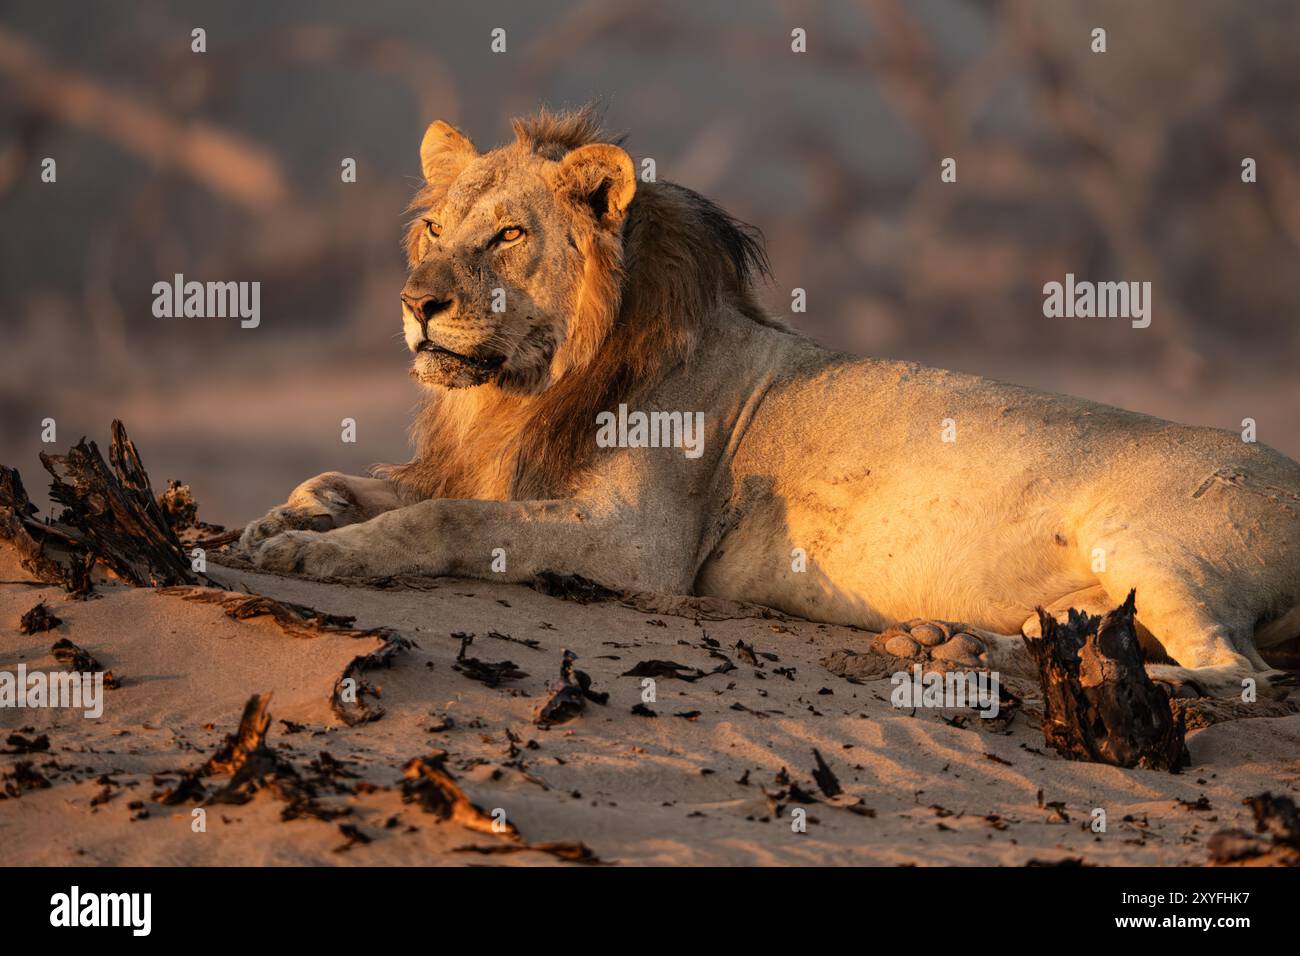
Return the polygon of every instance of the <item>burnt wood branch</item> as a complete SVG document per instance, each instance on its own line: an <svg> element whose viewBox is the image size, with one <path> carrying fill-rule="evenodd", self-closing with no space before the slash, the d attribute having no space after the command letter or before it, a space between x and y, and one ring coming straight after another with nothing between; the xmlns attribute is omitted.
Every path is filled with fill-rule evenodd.
<svg viewBox="0 0 1300 956"><path fill-rule="evenodd" d="M197 518L198 506L188 485L174 479L168 480L166 489L157 497L157 503L164 514L170 527L176 532L197 527L199 523Z"/></svg>
<svg viewBox="0 0 1300 956"><path fill-rule="evenodd" d="M54 521L40 521L16 470L0 466L0 537L15 545L23 566L43 582L60 584L79 596L91 591L91 570L97 562L120 579L135 586L162 586L213 582L193 571L169 515L179 493L175 488L165 507L155 497L142 461L120 420L112 422L112 439L107 463L95 443L83 439L63 455L40 454L41 462L53 478L50 495L63 509Z"/></svg>
<svg viewBox="0 0 1300 956"><path fill-rule="evenodd" d="M243 528L227 530L222 526L203 521L198 518L198 506L190 486L178 480L169 479L166 488L157 498L157 502L172 529L176 534L185 548L196 547L206 550L214 550L233 543L242 535Z"/></svg>
<svg viewBox="0 0 1300 956"><path fill-rule="evenodd" d="M269 694L255 694L247 701L238 727L209 759L197 769L181 772L177 785L154 794L152 798L167 806L197 801L210 805L248 803L260 790L266 790L285 804L280 817L285 821L306 817L329 821L352 813L350 806L323 806L317 798L324 792L345 793L348 789L335 778L356 776L343 770L339 763L322 750L320 759L312 764L312 774L301 774L285 756L270 748L267 741L271 719ZM215 775L229 775L231 779L208 797L202 778Z"/></svg>
<svg viewBox="0 0 1300 956"><path fill-rule="evenodd" d="M229 735L217 751L199 770L199 776L219 774L234 774L257 752L266 749L266 737L271 720L269 705L272 696L268 694L255 694L247 701L236 731Z"/></svg>
<svg viewBox="0 0 1300 956"><path fill-rule="evenodd" d="M603 861L586 844L579 841L549 841L537 843L509 843L485 845L467 845L454 848L452 852L463 853L475 853L483 855L502 855L525 852L536 852L550 855L562 861L590 865L603 865Z"/></svg>
<svg viewBox="0 0 1300 956"><path fill-rule="evenodd" d="M609 693L592 691L591 677L583 671L575 669L576 656L572 651L565 649L562 655L559 681L551 685L549 698L543 703L534 719L535 724L544 728L571 720L583 711L588 700L603 705L608 704Z"/></svg>
<svg viewBox="0 0 1300 956"><path fill-rule="evenodd" d="M238 621L264 616L271 617L284 633L291 637L308 639L317 637L324 633L344 634L353 637L383 636L385 628L361 629L352 627L355 620L353 616L331 614L306 606L258 595L199 587L175 586L158 589L160 594L179 597L187 601L218 604L229 617Z"/></svg>
<svg viewBox="0 0 1300 956"><path fill-rule="evenodd" d="M512 661L508 660L494 662L481 660L475 657L467 657L466 651L474 639L474 634L458 632L451 636L462 641L454 664L453 669L472 679L483 683L490 687L495 687L504 682L516 680L529 676L523 671Z"/></svg>
<svg viewBox="0 0 1300 956"><path fill-rule="evenodd" d="M519 840L518 830L508 820L495 818L473 802L461 788L446 766L448 755L445 751L436 751L429 756L412 758L403 766L404 778L402 785L403 801L417 805L441 821L450 821L477 832L496 834L510 840Z"/></svg>
<svg viewBox="0 0 1300 956"><path fill-rule="evenodd" d="M58 521L78 543L120 578L136 586L161 586L199 583L201 579L192 569L173 528L156 499L140 458L121 421L113 420L110 450L111 471L94 443L83 439L65 455L40 454L44 467L52 475L51 498L65 508Z"/></svg>
<svg viewBox="0 0 1300 956"><path fill-rule="evenodd" d="M63 623L61 619L51 612L43 600L23 614L20 620L19 633L29 635L51 630Z"/></svg>
<svg viewBox="0 0 1300 956"><path fill-rule="evenodd" d="M387 629L377 629L376 635L384 639L384 644L373 652L355 657L346 667L336 683L331 696L331 706L334 714L351 727L375 721L384 716L384 708L366 702L366 696L378 699L381 693L362 676L367 672L382 668L390 668L396 655L412 646L412 642ZM355 694L347 694L348 681L354 681Z"/></svg>
<svg viewBox="0 0 1300 956"><path fill-rule="evenodd" d="M93 655L68 639L64 638L56 642L51 648L51 653L58 662L74 672L90 673L103 672L103 686L108 689L117 689L121 687L121 681L111 671L106 669Z"/></svg>
<svg viewBox="0 0 1300 956"><path fill-rule="evenodd" d="M1070 608L1067 622L1063 623L1039 607L1041 639L1023 638L1038 667L1045 701L1041 726L1048 743L1067 759L1175 772L1189 761L1182 712L1175 714L1165 693L1148 678L1135 627L1135 591L1130 593L1124 604L1099 618Z"/></svg>
<svg viewBox="0 0 1300 956"><path fill-rule="evenodd" d="M36 519L38 510L30 501L19 473L16 469L0 465L0 538L10 543L16 550L22 567L43 583L69 586L71 565L62 563L46 552L46 544L53 536L45 525ZM66 552L68 543L66 539L62 539Z"/></svg>
<svg viewBox="0 0 1300 956"><path fill-rule="evenodd" d="M1217 831L1209 840L1210 864L1217 865L1257 866L1262 865L1300 867L1300 812L1291 797L1264 792L1241 801L1251 808L1255 821L1254 833L1235 828Z"/></svg>

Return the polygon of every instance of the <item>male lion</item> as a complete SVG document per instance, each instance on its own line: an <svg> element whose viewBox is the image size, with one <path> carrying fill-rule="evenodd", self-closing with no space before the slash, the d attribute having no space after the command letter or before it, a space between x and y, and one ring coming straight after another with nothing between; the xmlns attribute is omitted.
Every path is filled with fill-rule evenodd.
<svg viewBox="0 0 1300 956"><path fill-rule="evenodd" d="M1214 694L1239 693L1243 676L1268 670L1257 649L1300 634L1300 466L1276 452L1223 431L1178 425L1094 403L904 362L862 359L825 350L766 314L750 288L767 261L756 233L702 197L673 183L638 182L628 153L601 138L588 110L516 120L514 143L483 154L446 122L430 125L420 148L425 183L406 242L411 274L401 294L404 337L428 399L414 427L415 458L364 478L327 472L298 486L285 504L247 527L241 542L260 568L325 577L383 576L406 572L526 581L542 570L574 573L620 588L757 602L812 619L875 629L918 615L965 621L998 635L1018 632L1036 606L1102 611L1121 603L1133 587L1157 679ZM673 412L622 447L595 440L608 413ZM704 412L702 455L688 456L665 426L694 420ZM1020 643L984 633L992 665Z"/></svg>

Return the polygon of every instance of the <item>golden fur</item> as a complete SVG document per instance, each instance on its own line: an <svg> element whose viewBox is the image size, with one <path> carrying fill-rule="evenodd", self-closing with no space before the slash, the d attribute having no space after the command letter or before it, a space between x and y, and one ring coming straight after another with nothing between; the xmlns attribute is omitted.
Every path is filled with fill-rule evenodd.
<svg viewBox="0 0 1300 956"><path fill-rule="evenodd" d="M579 295L568 328L569 366L561 378L541 395L513 394L490 384L474 389L429 392L411 430L415 456L408 464L380 467L373 473L397 481L408 498L545 498L565 495L571 475L593 457L596 413L636 399L657 384L668 370L690 359L705 318L716 313L721 297L755 321L776 326L756 302L750 285L755 273L766 274L767 262L757 230L735 220L701 196L674 184L641 182L629 207L620 243L575 216L572 234L585 262ZM558 161L571 149L606 140L589 107L571 112L548 112L514 120L515 147ZM412 266L417 263L423 213L439 205L464 164L454 158L439 165L411 204L417 215L408 229L405 247Z"/></svg>

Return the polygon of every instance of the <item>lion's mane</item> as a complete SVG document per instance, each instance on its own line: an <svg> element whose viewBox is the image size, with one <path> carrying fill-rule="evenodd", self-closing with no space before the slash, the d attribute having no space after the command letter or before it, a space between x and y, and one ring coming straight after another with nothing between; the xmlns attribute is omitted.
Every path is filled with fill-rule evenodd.
<svg viewBox="0 0 1300 956"><path fill-rule="evenodd" d="M429 391L411 429L415 455L408 464L377 468L376 473L394 479L408 497L538 499L565 496L576 472L596 454L595 423L598 411L615 409L620 402L634 403L675 367L690 359L702 327L725 301L757 323L780 325L760 307L752 291L755 277L769 272L761 234L693 191L669 182L639 182L623 225L621 245L594 227L575 230L574 238L586 264L561 355L562 373L545 391L534 395L512 395L492 385L453 391ZM590 107L571 112L543 112L513 121L517 147L557 161L572 149L594 142L622 142L604 137ZM411 202L417 212L438 206L465 164L453 160L435 172ZM413 260L421 223L417 216L407 234L407 256Z"/></svg>

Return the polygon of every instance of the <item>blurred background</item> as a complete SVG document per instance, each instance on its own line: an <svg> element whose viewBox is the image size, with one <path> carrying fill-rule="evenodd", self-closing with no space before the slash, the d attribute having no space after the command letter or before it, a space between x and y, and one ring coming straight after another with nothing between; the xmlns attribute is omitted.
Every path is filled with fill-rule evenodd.
<svg viewBox="0 0 1300 956"><path fill-rule="evenodd" d="M56 418L60 452L84 434L106 446L109 420L124 419L159 490L170 477L190 482L205 520L235 525L260 514L311 473L405 459L405 425L418 397L398 333L403 210L417 183L419 139L431 119L455 122L483 149L507 139L511 115L596 100L635 158L654 157L658 175L700 191L767 234L775 280L762 292L771 309L834 348L924 362L1075 394L1182 421L1235 429L1255 417L1261 441L1300 457L1300 109L1300 3L1221 0L861 0L728 3L703 0L522 0L518 2L110 3L35 0L0 4L0 461L21 468L34 500L44 503L40 420ZM1136 331L1125 320L1045 319L1041 286L1072 271L1079 279L1151 281L1154 302L1151 328ZM245 330L233 319L155 319L151 286L180 272L192 280L261 281L261 327ZM808 312L790 316L791 288L807 289ZM942 158L957 158L957 184L940 183ZM357 420L357 444L340 443L342 418ZM807 30L807 54L790 52L792 28ZM1242 158L1258 161L1258 183L1241 182ZM1107 29L1107 53L1091 53L1092 28ZM40 182L43 158L57 159L57 183ZM190 52L193 28L206 29L207 53ZM356 159L357 182L340 182L343 158ZM506 30L506 53L490 52L490 32Z"/></svg>

